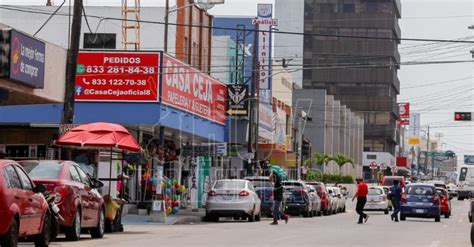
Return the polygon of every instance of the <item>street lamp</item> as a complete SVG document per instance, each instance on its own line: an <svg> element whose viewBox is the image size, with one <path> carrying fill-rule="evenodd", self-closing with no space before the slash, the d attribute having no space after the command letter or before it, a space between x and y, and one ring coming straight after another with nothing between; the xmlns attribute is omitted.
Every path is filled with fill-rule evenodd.
<svg viewBox="0 0 474 247"><path fill-rule="evenodd" d="M203 9L207 11L217 5L224 4L226 0L199 0L194 2L194 1L190 4L180 7L175 6L172 10L169 5L170 0L166 0L165 9L165 15L164 22L165 20L164 41L164 52L167 53L168 51L168 34L169 18L169 14L176 11L190 7L197 5L198 6Z"/></svg>

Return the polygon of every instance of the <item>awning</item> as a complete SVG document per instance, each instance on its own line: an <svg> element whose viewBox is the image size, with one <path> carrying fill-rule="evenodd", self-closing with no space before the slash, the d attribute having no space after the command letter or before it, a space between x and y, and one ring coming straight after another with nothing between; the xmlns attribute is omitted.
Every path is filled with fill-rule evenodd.
<svg viewBox="0 0 474 247"><path fill-rule="evenodd" d="M135 125L162 126L181 131L211 140L219 142L224 142L225 126L216 123L180 110L157 103L107 103L75 102L75 112L74 123L79 124L99 122L106 122L124 125ZM6 125L21 124L60 124L63 108L63 104L40 104L36 105L0 106L0 124Z"/></svg>

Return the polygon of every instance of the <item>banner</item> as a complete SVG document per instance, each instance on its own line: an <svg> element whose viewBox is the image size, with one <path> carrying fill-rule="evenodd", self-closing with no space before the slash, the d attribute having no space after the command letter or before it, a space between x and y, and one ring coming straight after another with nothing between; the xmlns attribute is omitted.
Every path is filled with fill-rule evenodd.
<svg viewBox="0 0 474 247"><path fill-rule="evenodd" d="M160 52L127 52L81 51L78 56L76 76L76 89L75 97L76 101L105 101L128 102L158 102L158 97Z"/></svg>
<svg viewBox="0 0 474 247"><path fill-rule="evenodd" d="M270 142L274 140L274 113L272 109L272 105L267 103L261 102L259 104L259 137L267 140Z"/></svg>
<svg viewBox="0 0 474 247"><path fill-rule="evenodd" d="M11 29L11 39L10 43L11 47L10 60L10 79L18 81L35 88L44 88L45 62L45 44L41 41Z"/></svg>
<svg viewBox="0 0 474 247"><path fill-rule="evenodd" d="M225 124L226 116L226 107L227 89L226 85L204 73L164 53L163 58L163 73L162 94L161 99L162 103L191 113L210 120L220 124Z"/></svg>
<svg viewBox="0 0 474 247"><path fill-rule="evenodd" d="M260 68L259 71L259 89L264 90L271 90L271 44L272 46L271 37L271 31L272 25L278 24L278 22L272 19L273 15L273 4L258 4L257 6L258 10L257 19L253 21L254 25L259 24L258 29L265 32L259 32L259 36L258 59Z"/></svg>

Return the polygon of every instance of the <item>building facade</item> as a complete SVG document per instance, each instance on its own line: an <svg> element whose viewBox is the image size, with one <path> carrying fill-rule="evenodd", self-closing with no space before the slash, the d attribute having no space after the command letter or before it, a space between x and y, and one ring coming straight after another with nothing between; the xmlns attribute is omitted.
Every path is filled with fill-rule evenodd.
<svg viewBox="0 0 474 247"><path fill-rule="evenodd" d="M396 123L398 116L397 96L400 91L400 84L397 73L399 68L400 58L398 50L399 41L397 39L401 37L398 20L401 16L401 5L399 0L390 1L384 0L304 0L304 32L312 33L316 35L305 35L303 45L303 89L324 89L358 116L365 121L364 144L364 150L375 152L388 152L394 155L399 138ZM290 15L289 9L286 13L283 8L276 8L282 11L278 16Z"/></svg>

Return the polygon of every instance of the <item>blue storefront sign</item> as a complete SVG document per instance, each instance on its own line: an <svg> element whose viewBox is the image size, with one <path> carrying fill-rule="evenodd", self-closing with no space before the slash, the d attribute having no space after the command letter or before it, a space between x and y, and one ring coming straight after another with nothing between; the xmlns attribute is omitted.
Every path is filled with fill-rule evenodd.
<svg viewBox="0 0 474 247"><path fill-rule="evenodd" d="M14 30L12 29L10 43L11 47L10 54L10 74L9 79L21 82L28 86L36 88L44 88L45 62L45 43L36 39Z"/></svg>

